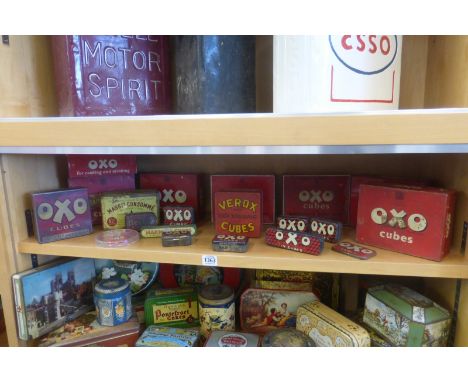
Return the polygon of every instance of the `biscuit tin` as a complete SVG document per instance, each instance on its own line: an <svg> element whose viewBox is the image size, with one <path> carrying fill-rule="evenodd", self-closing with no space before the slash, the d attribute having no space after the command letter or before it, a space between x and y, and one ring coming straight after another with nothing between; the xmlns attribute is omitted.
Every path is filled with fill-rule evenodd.
<svg viewBox="0 0 468 382"><path fill-rule="evenodd" d="M96 155L67 155L68 169L68 174L69 178L84 177L94 177L106 179L105 183L111 182L113 183L117 181L110 178L106 176L121 176L115 179L122 181L130 181L130 179L134 179L133 175L136 174L137 170L136 156L132 155ZM92 183L97 186L100 182L96 183Z"/></svg>
<svg viewBox="0 0 468 382"><path fill-rule="evenodd" d="M212 330L224 330L231 331L235 330L235 310L234 291L230 286L223 284L215 284L211 285L206 285L201 288L198 297L199 302L200 330L203 341L207 339Z"/></svg>
<svg viewBox="0 0 468 382"><path fill-rule="evenodd" d="M157 219L155 214L151 212L142 212L138 213L130 213L125 215L125 228L140 231L142 227L149 226L155 226L157 223Z"/></svg>
<svg viewBox="0 0 468 382"><path fill-rule="evenodd" d="M140 233L143 238L160 238L164 232L173 233L173 232L188 231L192 236L196 235L197 229L196 224L189 224L191 225L178 226L170 225L166 225L147 227L142 227Z"/></svg>
<svg viewBox="0 0 468 382"><path fill-rule="evenodd" d="M369 288L366 297L363 319L363 322L372 328L381 336L395 346L446 346L450 329L451 317L449 312L431 300L408 288L397 284L387 284Z"/></svg>
<svg viewBox="0 0 468 382"><path fill-rule="evenodd" d="M384 186L362 185L360 189L360 195L356 233L356 241L385 249L440 262L449 251L454 217L455 191L433 188L407 187L402 186L396 187Z"/></svg>
<svg viewBox="0 0 468 382"><path fill-rule="evenodd" d="M181 246L188 246L192 244L192 237L191 233L187 230L183 231L169 232L163 232L162 235L162 246L164 247Z"/></svg>
<svg viewBox="0 0 468 382"><path fill-rule="evenodd" d="M316 346L313 340L305 334L300 331L293 328L284 328L282 329L272 330L266 334L262 339L262 347L314 347Z"/></svg>
<svg viewBox="0 0 468 382"><path fill-rule="evenodd" d="M263 224L275 224L275 175L211 175L211 192L212 214L211 219L214 223L215 201L214 196L218 191L239 190L260 190L262 197L262 220Z"/></svg>
<svg viewBox="0 0 468 382"><path fill-rule="evenodd" d="M176 288L172 289L160 289L150 290L147 294L145 301L145 321L147 326L154 325L176 327L193 327L199 325L198 300L196 291L192 288Z"/></svg>
<svg viewBox="0 0 468 382"><path fill-rule="evenodd" d="M253 280L251 284L251 288L269 289L278 290L287 290L308 291L314 291L314 287L312 283L303 282L281 281L254 280Z"/></svg>
<svg viewBox="0 0 468 382"><path fill-rule="evenodd" d="M261 192L251 191L219 191L214 194L215 209L214 212L214 220L215 232L219 234L234 235L232 234L243 235L249 237L260 237L262 230L262 199Z"/></svg>
<svg viewBox="0 0 468 382"><path fill-rule="evenodd" d="M370 347L370 338L368 332L363 328L344 316L318 301L302 304L297 311L297 323L296 328L311 337L317 346L322 347Z"/></svg>
<svg viewBox="0 0 468 382"><path fill-rule="evenodd" d="M181 206L166 206L162 208L163 221L165 225L186 225L195 223L195 213L193 207Z"/></svg>
<svg viewBox="0 0 468 382"><path fill-rule="evenodd" d="M19 338L23 340L33 339L53 331L67 322L76 318L93 308L93 285L96 276L94 260L87 258L80 258L71 260L60 259L20 273L14 274L12 278Z"/></svg>
<svg viewBox="0 0 468 382"><path fill-rule="evenodd" d="M46 192L38 192L32 194L32 200L34 220L34 227L36 239L40 243L46 243L91 234L93 230L92 226L91 209L87 190L83 188L74 189L60 190Z"/></svg>
<svg viewBox="0 0 468 382"><path fill-rule="evenodd" d="M212 247L214 251L223 252L234 252L243 253L247 251L248 247L248 237L241 235L226 235L216 235L212 240Z"/></svg>
<svg viewBox="0 0 468 382"><path fill-rule="evenodd" d="M270 269L257 269L255 272L255 276L257 280L279 281L283 281L302 282L314 282L316 278L316 273L312 272L298 271L274 270Z"/></svg>
<svg viewBox="0 0 468 382"><path fill-rule="evenodd" d="M318 175L283 175L283 215L290 215L315 217L347 223L348 219L348 213L350 186L350 177L346 175L334 176Z"/></svg>
<svg viewBox="0 0 468 382"><path fill-rule="evenodd" d="M256 334L252 333L240 332L235 332L219 330L213 330L210 335L204 346L207 347L258 347L260 343L260 337Z"/></svg>
<svg viewBox="0 0 468 382"><path fill-rule="evenodd" d="M192 347L196 346L199 340L200 331L196 328L184 328L164 327L152 325L146 329L137 341L135 345L137 347Z"/></svg>
<svg viewBox="0 0 468 382"><path fill-rule="evenodd" d="M117 326L101 326L97 320L95 310L82 315L79 317L66 323L61 327L38 340L38 346L43 347L67 347L90 346L109 347L124 346L133 347L139 336L140 324L136 317L132 317L127 322Z"/></svg>
<svg viewBox="0 0 468 382"><path fill-rule="evenodd" d="M120 278L112 278L110 279L103 279L95 285L94 292L94 301L97 313L97 319L99 323L104 326L112 326L119 325L127 321L132 315L132 309L130 283Z"/></svg>
<svg viewBox="0 0 468 382"><path fill-rule="evenodd" d="M105 193L101 198L101 204L103 223L103 229L114 229L125 228L125 215L132 213L151 212L156 216L156 220L159 221L159 195L157 192L145 191L140 192L126 193Z"/></svg>
<svg viewBox="0 0 468 382"><path fill-rule="evenodd" d="M277 228L290 231L299 232L307 232L309 229L309 217L281 216L277 216Z"/></svg>
<svg viewBox="0 0 468 382"><path fill-rule="evenodd" d="M310 231L312 234L320 236L326 241L331 243L335 243L341 240L342 232L343 228L343 224L340 222L317 218L311 218L309 223Z"/></svg>
<svg viewBox="0 0 468 382"><path fill-rule="evenodd" d="M250 288L245 290L240 299L240 326L242 330L258 333L265 333L271 330L286 327L296 327L296 313L299 306L305 303L319 300L314 293L307 291L297 291L271 290Z"/></svg>
<svg viewBox="0 0 468 382"><path fill-rule="evenodd" d="M288 231L275 228L267 228L265 235L265 240L268 245L312 255L318 255L323 251L324 240L322 237L305 233Z"/></svg>

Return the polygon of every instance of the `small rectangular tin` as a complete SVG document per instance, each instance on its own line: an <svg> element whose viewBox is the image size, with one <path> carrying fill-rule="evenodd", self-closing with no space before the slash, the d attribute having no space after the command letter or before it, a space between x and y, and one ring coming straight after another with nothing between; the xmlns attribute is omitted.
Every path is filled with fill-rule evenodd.
<svg viewBox="0 0 468 382"><path fill-rule="evenodd" d="M125 216L130 213L151 212L156 216L157 222L159 222L159 202L160 196L158 192L152 191L138 191L140 192L122 193L104 193L101 198L101 203L103 226L104 229L114 229L125 228Z"/></svg>
<svg viewBox="0 0 468 382"><path fill-rule="evenodd" d="M152 325L146 328L146 329L137 341L135 345L137 347L193 347L198 345L200 333L198 328L184 328L164 327Z"/></svg>
<svg viewBox="0 0 468 382"><path fill-rule="evenodd" d="M374 256L378 253L374 250L348 241L343 241L332 246L332 250L336 252L340 253L362 260L366 260Z"/></svg>
<svg viewBox="0 0 468 382"><path fill-rule="evenodd" d="M248 247L248 237L241 235L226 235L222 234L220 235L216 235L212 240L212 247L214 251L223 252L235 252L242 253L247 251Z"/></svg>
<svg viewBox="0 0 468 382"><path fill-rule="evenodd" d="M162 244L164 247L181 246L187 246L192 244L192 237L191 233L187 230L183 231L169 232L163 232L162 235Z"/></svg>
<svg viewBox="0 0 468 382"><path fill-rule="evenodd" d="M307 232L309 229L309 217L285 216L277 216L277 228L290 231L297 232Z"/></svg>
<svg viewBox="0 0 468 382"><path fill-rule="evenodd" d="M194 223L189 225L179 226L169 225L165 225L150 227L142 227L140 234L144 238L160 238L164 232L172 233L175 232L188 231L192 236L196 235L197 227Z"/></svg>
<svg viewBox="0 0 468 382"><path fill-rule="evenodd" d="M216 331L212 331L204 347L258 347L260 343L260 336L256 334L252 333L240 332L235 332L219 330L214 330Z"/></svg>
<svg viewBox="0 0 468 382"><path fill-rule="evenodd" d="M91 209L87 190L84 188L59 190L47 192L38 192L32 194L32 199L35 235L38 243L46 243L91 234L93 230L92 226Z"/></svg>
<svg viewBox="0 0 468 382"><path fill-rule="evenodd" d="M67 155L68 167L68 172L69 178L72 178L86 176L86 177L95 176L100 177L104 175L133 175L137 173L136 155L94 155Z"/></svg>
<svg viewBox="0 0 468 382"><path fill-rule="evenodd" d="M162 208L163 221L165 225L186 225L195 223L195 211L193 207L183 206L166 206Z"/></svg>
<svg viewBox="0 0 468 382"><path fill-rule="evenodd" d="M318 347L370 347L370 338L368 332L363 328L352 321L319 301L314 301L299 306L297 310L297 324L296 329L300 330L311 337Z"/></svg>
<svg viewBox="0 0 468 382"><path fill-rule="evenodd" d="M304 233L287 231L276 228L267 228L265 235L266 244L273 246L298 252L314 255L318 255L322 252L324 244L323 238L318 236Z"/></svg>
<svg viewBox="0 0 468 382"><path fill-rule="evenodd" d="M157 224L157 218L155 214L151 212L142 212L138 213L130 213L125 216L125 228L140 231L142 227L149 226L153 226Z"/></svg>
<svg viewBox="0 0 468 382"><path fill-rule="evenodd" d="M342 233L343 229L343 225L341 222L329 220L318 218L310 218L309 225L309 231L313 234L323 237L326 242L335 243L341 240Z"/></svg>

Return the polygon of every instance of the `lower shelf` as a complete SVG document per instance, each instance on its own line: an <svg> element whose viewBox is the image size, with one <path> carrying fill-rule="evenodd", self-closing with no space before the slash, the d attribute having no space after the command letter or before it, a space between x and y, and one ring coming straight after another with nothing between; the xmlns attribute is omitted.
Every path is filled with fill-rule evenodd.
<svg viewBox="0 0 468 382"><path fill-rule="evenodd" d="M218 266L227 267L270 269L322 272L364 274L454 278L468 278L468 260L462 255L453 251L441 262L435 262L376 248L377 255L369 260L360 260L331 251L331 244L326 243L324 251L318 256L303 254L266 245L264 238L250 239L248 253L213 252L211 248L211 241L214 235L214 231L211 225L200 226L191 246L177 247L163 247L160 239L140 239L137 243L121 248L104 248L96 246L95 241L96 234L44 244L39 244L33 237L20 242L18 249L20 253L29 254L115 259L138 261L198 265L202 265L202 255L212 255L216 256ZM345 232L344 240L353 241L354 232Z"/></svg>

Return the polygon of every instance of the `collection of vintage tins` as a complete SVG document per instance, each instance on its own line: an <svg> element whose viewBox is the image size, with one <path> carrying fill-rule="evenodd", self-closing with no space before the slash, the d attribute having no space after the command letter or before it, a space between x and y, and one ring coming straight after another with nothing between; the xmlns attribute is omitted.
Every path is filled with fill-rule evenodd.
<svg viewBox="0 0 468 382"><path fill-rule="evenodd" d="M96 307L97 319L100 325L107 326L113 326L121 324L129 320L132 315L132 307L130 285L128 282L122 279L113 278L111 279L102 280L94 286L94 302Z"/></svg>

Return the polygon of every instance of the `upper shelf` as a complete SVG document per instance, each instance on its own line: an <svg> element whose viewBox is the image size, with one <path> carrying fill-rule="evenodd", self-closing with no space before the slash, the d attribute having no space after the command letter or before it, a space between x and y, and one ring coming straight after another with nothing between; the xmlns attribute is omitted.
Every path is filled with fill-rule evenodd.
<svg viewBox="0 0 468 382"><path fill-rule="evenodd" d="M311 154L390 153L435 153L468 152L468 109L425 109L421 110L401 110L382 112L287 115L267 114L183 115L173 115L138 117L9 118L0 119L0 153L110 153L133 154Z"/></svg>

